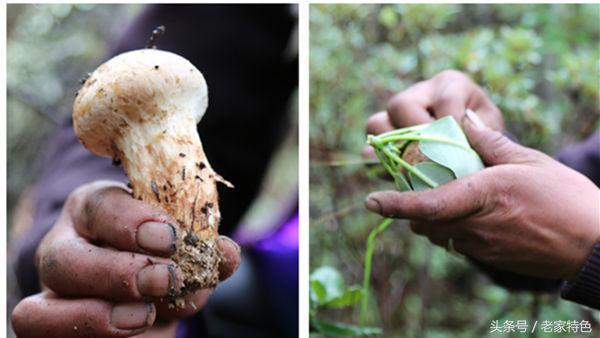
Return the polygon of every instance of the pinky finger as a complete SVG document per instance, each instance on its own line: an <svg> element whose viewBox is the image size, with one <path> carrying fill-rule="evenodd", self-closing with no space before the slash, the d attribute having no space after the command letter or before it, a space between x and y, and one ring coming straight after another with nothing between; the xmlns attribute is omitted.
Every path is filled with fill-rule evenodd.
<svg viewBox="0 0 600 338"><path fill-rule="evenodd" d="M23 338L35 337L54 338L87 337L129 337L143 332L153 324L156 317L156 310L154 305L149 303L121 303L115 304L97 299L59 299L52 292L46 291L45 292L31 296L23 300L17 305L12 314L12 323L14 330L18 337Z"/></svg>

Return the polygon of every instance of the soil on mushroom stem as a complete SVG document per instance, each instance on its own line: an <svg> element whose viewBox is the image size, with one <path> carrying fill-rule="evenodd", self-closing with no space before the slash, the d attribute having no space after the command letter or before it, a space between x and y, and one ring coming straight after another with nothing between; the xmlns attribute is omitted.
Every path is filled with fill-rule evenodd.
<svg viewBox="0 0 600 338"><path fill-rule="evenodd" d="M194 241L192 231L188 234L184 234L179 238L176 252L172 257L173 260L181 270L183 274L183 286L178 293L174 291L170 296L170 306L182 310L185 306L185 300L182 298L200 288L213 288L218 284L219 274L218 266L222 259L222 254L218 251L215 239L200 239L196 236Z"/></svg>

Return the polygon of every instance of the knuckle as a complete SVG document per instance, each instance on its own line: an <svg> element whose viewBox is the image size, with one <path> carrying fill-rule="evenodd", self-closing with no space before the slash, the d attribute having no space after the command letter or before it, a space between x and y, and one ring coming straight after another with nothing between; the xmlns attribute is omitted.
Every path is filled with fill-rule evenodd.
<svg viewBox="0 0 600 338"><path fill-rule="evenodd" d="M371 133L375 130L377 126L385 122L386 114L388 114L384 112L380 112L370 116L367 120L367 133Z"/></svg>
<svg viewBox="0 0 600 338"><path fill-rule="evenodd" d="M458 96L455 89L453 89L457 87L447 87L442 90L439 93L435 99L435 105L440 106L445 106L452 102L456 101Z"/></svg>
<svg viewBox="0 0 600 338"><path fill-rule="evenodd" d="M434 82L435 81L443 82L466 81L470 81L469 77L462 72L459 71L454 69L448 69L440 72L433 77Z"/></svg>
<svg viewBox="0 0 600 338"><path fill-rule="evenodd" d="M372 126L378 123L378 114L373 114L375 115L371 115L367 120L367 129L373 128L372 127Z"/></svg>
<svg viewBox="0 0 600 338"><path fill-rule="evenodd" d="M70 210L76 210L79 205L81 204L84 199L86 187L86 184L75 189L69 193L65 202L65 208L69 209Z"/></svg>
<svg viewBox="0 0 600 338"><path fill-rule="evenodd" d="M387 111L390 112L396 113L400 111L406 104L408 99L406 95L403 93L399 93L395 95L388 101L387 107Z"/></svg>
<svg viewBox="0 0 600 338"><path fill-rule="evenodd" d="M92 233L93 227L98 221L102 214L103 206L107 203L107 199L114 194L122 191L121 188L115 187L101 187L103 188L93 189L86 194L84 201L80 204L81 207L78 211L80 218L83 222L85 227Z"/></svg>
<svg viewBox="0 0 600 338"><path fill-rule="evenodd" d="M498 131L491 131L483 137L475 138L471 140L473 148L480 149L485 149L487 153L486 155L488 162L495 162L507 151L508 143L508 139L503 134Z"/></svg>
<svg viewBox="0 0 600 338"><path fill-rule="evenodd" d="M48 285L53 285L62 275L63 266L67 257L71 257L75 254L72 249L73 239L59 240L61 239L52 241L51 245L45 246L45 248L39 251L37 260L38 270L41 280Z"/></svg>
<svg viewBox="0 0 600 338"><path fill-rule="evenodd" d="M31 300L31 298L26 298L17 304L12 313L11 318L11 322L14 330L19 336L26 335L27 319L31 317L32 311L35 304Z"/></svg>
<svg viewBox="0 0 600 338"><path fill-rule="evenodd" d="M45 283L54 276L56 272L59 268L59 255L60 251L54 246L52 246L38 252L37 257L37 264L38 270L41 280Z"/></svg>

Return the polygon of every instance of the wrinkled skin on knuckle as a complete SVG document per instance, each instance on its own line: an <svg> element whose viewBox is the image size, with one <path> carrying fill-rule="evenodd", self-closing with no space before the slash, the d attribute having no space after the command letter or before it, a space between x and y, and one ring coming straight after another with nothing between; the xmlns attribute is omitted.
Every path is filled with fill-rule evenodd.
<svg viewBox="0 0 600 338"><path fill-rule="evenodd" d="M486 208L481 217L470 229L471 240L478 245L477 255L479 259L488 263L498 265L505 261L511 256L510 247L512 240L510 236L510 225L517 224L521 207L516 198L515 186L519 184L505 175L499 174L489 187L492 193L488 194L488 198L485 202Z"/></svg>
<svg viewBox="0 0 600 338"><path fill-rule="evenodd" d="M71 286L66 284L65 281L64 274L71 270L71 266L65 266L66 257L73 255L72 249L73 245L77 245L74 239L68 239L64 240L60 239L52 241L42 252L40 252L38 264L38 271L42 282L51 289L59 293L68 291Z"/></svg>
<svg viewBox="0 0 600 338"><path fill-rule="evenodd" d="M128 193L124 186L117 182L107 181L93 181L93 182L81 185L70 193L65 204L65 209L71 212L72 215L86 216L86 213L90 213L91 218L96 215L92 212L100 206L105 198L111 194L116 193Z"/></svg>
<svg viewBox="0 0 600 338"><path fill-rule="evenodd" d="M487 148L489 151L488 159L492 162L497 162L499 158L502 153L506 152L506 148L509 144L507 139L501 132L497 131L491 131L490 134L493 135L484 141L487 143L483 143L479 140L475 140L474 148L483 147Z"/></svg>
<svg viewBox="0 0 600 338"><path fill-rule="evenodd" d="M525 157L522 162L523 163L531 164L538 166L550 166L556 163L551 157L544 153L536 149L530 148L521 147L524 151Z"/></svg>
<svg viewBox="0 0 600 338"><path fill-rule="evenodd" d="M513 205L514 195L513 187L517 186L509 171L514 170L505 166L489 167L477 174L477 179L473 181L474 191L477 191L478 203L482 206L479 212L479 216L490 216L494 219L498 213L505 208L509 208ZM479 222L487 222L490 221L482 218Z"/></svg>
<svg viewBox="0 0 600 338"><path fill-rule="evenodd" d="M56 273L59 269L61 249L59 243L48 243L44 245L39 247L36 256L36 264L41 281L45 284L48 284L49 282L53 282L56 276Z"/></svg>

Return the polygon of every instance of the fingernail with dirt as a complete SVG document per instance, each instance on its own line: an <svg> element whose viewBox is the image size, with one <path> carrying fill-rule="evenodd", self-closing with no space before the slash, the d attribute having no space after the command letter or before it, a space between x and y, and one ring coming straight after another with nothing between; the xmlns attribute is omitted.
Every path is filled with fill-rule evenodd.
<svg viewBox="0 0 600 338"><path fill-rule="evenodd" d="M122 303L114 306L111 313L111 324L115 327L122 330L134 330L143 328L152 325L156 316L156 312L153 304L149 303Z"/></svg>
<svg viewBox="0 0 600 338"><path fill-rule="evenodd" d="M175 266L171 264L152 264L154 265L149 265L140 270L137 275L137 288L141 295L154 298L159 298L176 295L178 291L178 287L180 279L178 276Z"/></svg>
<svg viewBox="0 0 600 338"><path fill-rule="evenodd" d="M373 212L381 214L382 210L381 203L380 205L379 201L371 197L367 197L366 201L365 202L365 207L369 210Z"/></svg>
<svg viewBox="0 0 600 338"><path fill-rule="evenodd" d="M171 254L175 251L176 239L176 230L172 225L164 223L154 222L144 222L138 229L136 237L137 242L140 247L150 252L157 253Z"/></svg>

